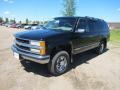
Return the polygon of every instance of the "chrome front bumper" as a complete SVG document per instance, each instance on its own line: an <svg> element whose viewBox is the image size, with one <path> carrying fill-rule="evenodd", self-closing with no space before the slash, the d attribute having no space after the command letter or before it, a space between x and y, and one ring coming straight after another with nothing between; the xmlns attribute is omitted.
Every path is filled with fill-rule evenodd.
<svg viewBox="0 0 120 90"><path fill-rule="evenodd" d="M49 55L45 55L43 56L31 53L28 53L27 51L27 53L23 51L19 50L13 45L12 48L13 52L15 52L19 54L21 58L32 61L38 63L42 64L46 64L49 63L50 59L50 56Z"/></svg>

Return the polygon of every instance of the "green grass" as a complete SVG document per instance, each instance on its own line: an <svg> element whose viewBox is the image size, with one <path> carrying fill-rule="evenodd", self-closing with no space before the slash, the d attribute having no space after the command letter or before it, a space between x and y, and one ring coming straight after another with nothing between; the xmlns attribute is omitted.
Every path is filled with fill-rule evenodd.
<svg viewBox="0 0 120 90"><path fill-rule="evenodd" d="M114 44L120 45L120 30L111 30L110 33L110 41L113 45Z"/></svg>

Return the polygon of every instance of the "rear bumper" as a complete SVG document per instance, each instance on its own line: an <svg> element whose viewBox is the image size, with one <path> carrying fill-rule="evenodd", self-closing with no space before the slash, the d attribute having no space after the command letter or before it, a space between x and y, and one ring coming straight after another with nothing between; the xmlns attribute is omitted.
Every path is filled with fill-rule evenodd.
<svg viewBox="0 0 120 90"><path fill-rule="evenodd" d="M15 47L14 46L13 44L12 48L13 52L15 52L19 54L21 58L25 59L38 63L42 64L46 64L49 63L50 59L50 56L49 55L45 55L43 56L31 53L27 53L23 51L19 50Z"/></svg>

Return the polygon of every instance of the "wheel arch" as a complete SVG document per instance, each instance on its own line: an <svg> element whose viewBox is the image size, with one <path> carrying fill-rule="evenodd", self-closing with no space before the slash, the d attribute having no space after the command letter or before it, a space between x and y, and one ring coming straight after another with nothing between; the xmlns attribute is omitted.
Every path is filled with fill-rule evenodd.
<svg viewBox="0 0 120 90"><path fill-rule="evenodd" d="M50 54L51 58L58 52L64 50L62 51L67 51L70 56L71 56L72 52L72 45L69 43L65 44L58 45L56 46L51 49Z"/></svg>

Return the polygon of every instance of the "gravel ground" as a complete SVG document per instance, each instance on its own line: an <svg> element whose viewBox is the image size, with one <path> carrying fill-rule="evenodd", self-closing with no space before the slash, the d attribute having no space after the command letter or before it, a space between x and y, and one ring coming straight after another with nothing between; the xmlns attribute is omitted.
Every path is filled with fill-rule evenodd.
<svg viewBox="0 0 120 90"><path fill-rule="evenodd" d="M11 47L13 40L13 34L16 32L23 31L19 29L20 30L9 28L5 28L7 27L0 26L0 90L120 90L120 46L116 46L109 44L108 46L108 50L104 53L103 54L98 56L90 51L80 54L74 56L75 61L69 71L63 75L56 77L50 75L47 70L46 65L41 65L36 63L24 61L21 62L13 57L11 49Z"/></svg>

